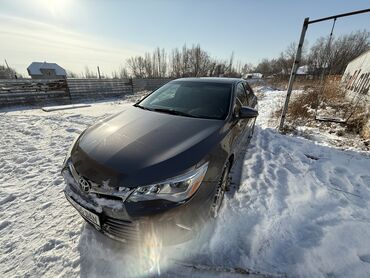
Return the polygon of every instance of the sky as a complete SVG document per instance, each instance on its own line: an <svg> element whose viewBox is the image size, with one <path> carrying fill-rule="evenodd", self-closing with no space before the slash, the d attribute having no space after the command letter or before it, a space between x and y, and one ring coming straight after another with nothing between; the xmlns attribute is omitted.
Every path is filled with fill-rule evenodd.
<svg viewBox="0 0 370 278"><path fill-rule="evenodd" d="M263 58L275 58L291 43L298 40L304 17L312 19L358 10L370 8L370 0L243 0L200 0L196 1L190 0L138 0L132 1L102 0L0 0L0 66L6 58L9 65L27 77L26 67L33 61L55 62L68 70L82 74L86 66L93 70L98 66L107 75L123 66L128 56L141 55L158 47L164 48L168 51L176 47L182 47L185 43L189 46L198 43L215 58L228 59L233 51L236 60L246 63L258 64ZM370 29L370 13L338 19L335 31L336 36L358 30ZM310 25L306 37L306 42L313 43L318 37L328 35L331 25L331 21L318 24Z"/></svg>

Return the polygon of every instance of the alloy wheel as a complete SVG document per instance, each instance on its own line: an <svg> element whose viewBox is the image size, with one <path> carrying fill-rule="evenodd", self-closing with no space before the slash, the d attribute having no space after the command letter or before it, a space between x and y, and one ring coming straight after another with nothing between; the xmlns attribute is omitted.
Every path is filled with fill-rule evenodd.
<svg viewBox="0 0 370 278"><path fill-rule="evenodd" d="M224 169L224 170L214 197L214 200L211 209L211 215L214 219L215 218L217 217L223 201L226 189L228 188L229 178L229 164L227 164Z"/></svg>

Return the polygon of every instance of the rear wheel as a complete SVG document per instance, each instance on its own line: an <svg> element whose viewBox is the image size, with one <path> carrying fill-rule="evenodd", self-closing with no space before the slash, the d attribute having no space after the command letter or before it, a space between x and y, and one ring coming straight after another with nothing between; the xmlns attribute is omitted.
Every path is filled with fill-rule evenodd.
<svg viewBox="0 0 370 278"><path fill-rule="evenodd" d="M229 161L225 166L215 194L211 209L211 215L214 219L215 218L217 217L223 201L225 193L229 186L229 178L230 166Z"/></svg>

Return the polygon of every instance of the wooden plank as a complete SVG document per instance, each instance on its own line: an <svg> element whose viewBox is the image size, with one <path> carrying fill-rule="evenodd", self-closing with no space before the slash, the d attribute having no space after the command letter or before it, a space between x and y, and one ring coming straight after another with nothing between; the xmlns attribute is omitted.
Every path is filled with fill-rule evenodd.
<svg viewBox="0 0 370 278"><path fill-rule="evenodd" d="M73 109L80 108L89 107L92 105L88 104L72 104L70 105L64 105L54 106L42 107L42 110L46 112L51 112L61 110Z"/></svg>

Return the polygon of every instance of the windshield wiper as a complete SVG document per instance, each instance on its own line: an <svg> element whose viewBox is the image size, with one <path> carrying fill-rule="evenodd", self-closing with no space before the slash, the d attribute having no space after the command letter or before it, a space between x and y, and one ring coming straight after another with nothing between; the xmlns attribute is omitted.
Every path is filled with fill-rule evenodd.
<svg viewBox="0 0 370 278"><path fill-rule="evenodd" d="M152 111L154 110L143 106L139 104L134 104L133 106L146 110Z"/></svg>
<svg viewBox="0 0 370 278"><path fill-rule="evenodd" d="M171 109L163 108L155 108L151 111L154 111L159 112L166 113L174 115L178 115L182 116L198 118L197 116L192 115L185 112L180 111Z"/></svg>
<svg viewBox="0 0 370 278"><path fill-rule="evenodd" d="M164 108L150 108L143 106L139 104L134 104L133 106L146 110L153 111L157 112L170 114L175 115L190 117L197 118L202 118L202 117L189 114L185 112L180 111L172 109Z"/></svg>

